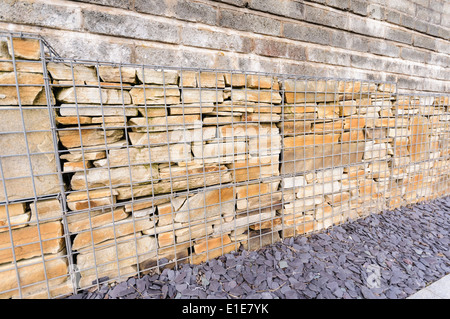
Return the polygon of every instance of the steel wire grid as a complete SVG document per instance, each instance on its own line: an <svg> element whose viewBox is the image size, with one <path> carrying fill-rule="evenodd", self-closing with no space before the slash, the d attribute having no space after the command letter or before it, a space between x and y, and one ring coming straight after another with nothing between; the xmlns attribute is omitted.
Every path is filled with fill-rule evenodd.
<svg viewBox="0 0 450 319"><path fill-rule="evenodd" d="M397 94L395 83L352 79L303 77L297 75L170 67L78 60L62 58L40 37L22 34L1 34L6 42L0 42L0 88L9 103L0 100L3 123L1 134L0 172L2 184L0 220L0 277L8 278L0 288L2 298L60 297L91 287L100 288L102 282L118 281L186 263L198 263L240 249L256 249L287 237L312 234L344 222L404 205L449 194L448 95ZM21 59L14 51L14 39L37 40L41 59ZM22 144L23 152L6 152L10 143ZM50 180L50 190L41 190L46 179ZM22 174L14 175L16 166ZM38 71L29 63L41 66Z"/></svg>

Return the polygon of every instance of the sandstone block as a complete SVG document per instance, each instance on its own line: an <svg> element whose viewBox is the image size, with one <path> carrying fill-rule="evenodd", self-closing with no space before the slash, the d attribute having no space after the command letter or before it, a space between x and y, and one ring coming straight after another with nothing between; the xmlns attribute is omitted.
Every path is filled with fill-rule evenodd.
<svg viewBox="0 0 450 319"><path fill-rule="evenodd" d="M9 201L26 198L33 198L37 196L54 194L60 192L60 187L58 178L56 172L55 150L51 131L51 127L49 111L45 108L27 109L0 109L0 132L7 132L34 131L36 132L26 132L26 140L23 133L14 133L2 134L0 141L0 156L6 156L2 158L3 178L8 179L4 183L0 180L0 202L5 200L4 187L5 185ZM33 181L36 192L34 192L33 185ZM25 128L23 126L22 121L24 122ZM27 155L29 149L29 155Z"/></svg>
<svg viewBox="0 0 450 319"><path fill-rule="evenodd" d="M163 70L144 68L137 68L137 76L140 82L147 84L164 85L168 86L169 85L178 85L179 72L175 70Z"/></svg>
<svg viewBox="0 0 450 319"><path fill-rule="evenodd" d="M117 67L106 65L100 65L98 70L101 78L104 82L108 82L129 83L135 83L136 79L136 69L132 67L120 66L122 67Z"/></svg>
<svg viewBox="0 0 450 319"><path fill-rule="evenodd" d="M71 233L80 232L87 229L99 227L113 222L117 222L124 219L128 217L129 214L125 212L126 211L122 208L116 210L103 213L102 212L93 214L85 213L81 216L86 217L79 220L77 215L75 215L77 220L71 220L72 215L69 215L67 219L68 221L68 228Z"/></svg>
<svg viewBox="0 0 450 319"><path fill-rule="evenodd" d="M20 284L22 291L22 298L26 298L40 290L41 286L40 284L32 285L48 279L50 285L63 281L66 277L63 276L68 274L68 267L67 258L52 254L54 255L46 255L44 258L44 262L42 262L42 257L37 257L17 262L18 272ZM0 291L4 291L14 289L18 289L4 293L0 293L0 298L4 299L13 297L19 297L19 294L16 269L13 263L0 265ZM48 298L48 294L44 294L41 298ZM45 271L44 268L44 263L45 261ZM45 287L48 286L44 283ZM23 286L29 286L24 288Z"/></svg>
<svg viewBox="0 0 450 319"><path fill-rule="evenodd" d="M41 246L39 241L42 240L42 249L45 254L49 254L56 253L64 247L63 229L62 224L58 221L54 222L40 223L39 226L35 225L12 230L12 237L15 253L16 261L41 255ZM4 263L13 261L13 257L9 232L0 232L0 248L2 249L0 252L0 263ZM15 247L22 244L23 246Z"/></svg>
<svg viewBox="0 0 450 319"><path fill-rule="evenodd" d="M19 72L17 74L17 80L14 73L15 72L2 72L0 75L1 92L0 97L0 106L7 106L20 105L24 106L29 105L47 105L46 95L44 88L44 80L42 74ZM19 94L18 96L16 84L23 85L27 85L19 87ZM53 95L49 98L53 99Z"/></svg>
<svg viewBox="0 0 450 319"><path fill-rule="evenodd" d="M158 179L158 171L156 163L151 165L135 165L128 167L122 167L109 169L105 168L98 168L92 169L86 172L76 172L71 179L71 186L73 190L82 190L88 188L92 188L106 186L112 186L124 184L139 183L153 181Z"/></svg>
<svg viewBox="0 0 450 319"><path fill-rule="evenodd" d="M121 116L123 121L124 116L137 116L138 112L137 108L130 105L98 105L86 104L82 105L68 104L61 104L59 107L60 115L66 117L79 117L81 121L87 121L81 117L95 116L99 117L106 116ZM63 123L66 124L78 124L78 120L73 123ZM89 124L87 123L80 123L81 124ZM103 121L99 122L102 123Z"/></svg>
<svg viewBox="0 0 450 319"><path fill-rule="evenodd" d="M109 163L109 167L128 165L152 163L179 162L189 162L192 158L190 144L173 144L170 145L150 147L122 149L114 149L109 151ZM105 166L108 166L107 162ZM157 174L154 178L157 178Z"/></svg>
<svg viewBox="0 0 450 319"><path fill-rule="evenodd" d="M62 130L58 131L58 135L61 142L66 148L71 148L99 145L103 145L116 142L120 140L123 136L124 132L123 130L113 130L115 129L105 130L92 128L92 129L87 128L79 130L78 129L70 130Z"/></svg>
<svg viewBox="0 0 450 319"><path fill-rule="evenodd" d="M213 190L202 193L199 193L187 199L175 216L175 222L187 222L211 217L220 215L223 212L233 211L235 204L233 188L224 188L222 189Z"/></svg>
<svg viewBox="0 0 450 319"><path fill-rule="evenodd" d="M8 53L12 56L14 51L14 56L19 59L32 60L40 60L40 41L36 39L18 38L12 38L12 48L10 41L7 41L8 45Z"/></svg>
<svg viewBox="0 0 450 319"><path fill-rule="evenodd" d="M92 65L92 66L74 63L72 66L69 64L58 62L48 62L47 65L47 69L51 76L55 80L61 80L66 81L73 85L73 81L78 82L85 83L86 81L96 83L95 85L99 85L99 80L97 74L96 67Z"/></svg>
<svg viewBox="0 0 450 319"><path fill-rule="evenodd" d="M74 239L72 247L73 250L80 250L80 249L101 243L110 239L117 238L138 232L147 229L153 228L156 223L148 218L141 218L135 219L131 216L119 221L115 220L109 227L103 227L86 232L78 233Z"/></svg>
<svg viewBox="0 0 450 319"><path fill-rule="evenodd" d="M135 86L129 91L134 105L161 105L180 104L180 91L177 86L170 85L165 87L155 87L139 86Z"/></svg>
<svg viewBox="0 0 450 319"><path fill-rule="evenodd" d="M126 105L131 104L131 99L130 95L128 91L124 91L113 89L103 89L87 87L70 87L66 88L63 88L55 94L56 100L62 103L92 104L111 104L115 105L120 104L124 104Z"/></svg>

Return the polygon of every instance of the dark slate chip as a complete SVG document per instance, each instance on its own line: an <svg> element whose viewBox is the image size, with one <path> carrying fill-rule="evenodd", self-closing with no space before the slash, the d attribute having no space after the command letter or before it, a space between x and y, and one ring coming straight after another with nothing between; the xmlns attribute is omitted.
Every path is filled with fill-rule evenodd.
<svg viewBox="0 0 450 319"><path fill-rule="evenodd" d="M403 299L450 272L449 223L450 197L418 205L404 207L333 227L309 237L302 236L287 238L280 242L264 247L258 251L246 251L241 247L237 252L225 255L198 265L182 264L173 269L161 268L161 273L155 273L138 278L130 278L111 287L104 282L110 278L104 277L92 283L99 286L98 292L93 288L68 297L70 299L130 299L139 298L150 299L163 298L188 299L192 298L209 299L235 298L248 299L272 298L301 299L308 298L331 299L342 298L365 299ZM379 288L369 288L368 283L373 282L372 273L368 267L379 264L380 276L376 283L380 284ZM169 260L159 260L161 265Z"/></svg>

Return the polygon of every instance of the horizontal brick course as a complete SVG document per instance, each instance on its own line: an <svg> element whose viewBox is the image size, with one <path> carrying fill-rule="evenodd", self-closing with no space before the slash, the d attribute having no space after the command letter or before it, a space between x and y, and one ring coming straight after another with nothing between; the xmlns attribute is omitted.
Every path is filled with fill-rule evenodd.
<svg viewBox="0 0 450 319"><path fill-rule="evenodd" d="M376 0L365 1L359 0L316 0L312 1L284 0L280 1L270 0L144 0L94 0L68 1L20 0L15 2L5 1L0 3L0 28L21 31L32 31L48 35L49 42L65 54L81 58L165 65L200 66L270 71L297 70L310 74L321 74L325 76L364 76L363 71L374 70L372 76L380 79L402 75L415 78L417 83L428 77L430 82L445 80L448 65L450 50L448 18L450 14L449 6L442 0L398 0L394 1ZM403 67L410 62L415 63L413 67ZM62 41L66 36L68 45L64 46ZM327 68L319 67L322 62ZM314 71L308 71L314 64ZM88 43L96 44L87 48Z"/></svg>

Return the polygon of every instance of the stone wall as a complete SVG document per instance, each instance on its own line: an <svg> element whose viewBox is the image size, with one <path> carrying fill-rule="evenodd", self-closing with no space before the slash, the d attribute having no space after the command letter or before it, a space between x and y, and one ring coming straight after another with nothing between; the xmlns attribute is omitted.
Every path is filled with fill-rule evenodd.
<svg viewBox="0 0 450 319"><path fill-rule="evenodd" d="M48 55L43 61L40 53L49 51L39 39L11 37L0 42L0 104L1 119L0 250L0 297L56 297L71 292L73 288L88 288L100 280L112 280L150 271L156 266L164 267L184 263L198 263L238 249L256 249L285 237L310 234L340 223L404 205L449 194L449 95L404 95L396 93L396 83L390 82L313 78L249 72L233 72L178 68L157 68L144 65L83 62Z"/></svg>
<svg viewBox="0 0 450 319"><path fill-rule="evenodd" d="M41 33L61 55L85 59L160 65L243 70L349 78L396 81L400 92L414 91L449 92L450 43L449 39L450 3L444 0L342 0L222 0L218 1L200 0L191 1L185 0L85 0L79 1L47 0L7 0L0 3L0 29L15 31Z"/></svg>

